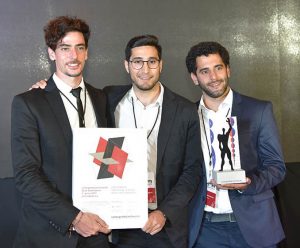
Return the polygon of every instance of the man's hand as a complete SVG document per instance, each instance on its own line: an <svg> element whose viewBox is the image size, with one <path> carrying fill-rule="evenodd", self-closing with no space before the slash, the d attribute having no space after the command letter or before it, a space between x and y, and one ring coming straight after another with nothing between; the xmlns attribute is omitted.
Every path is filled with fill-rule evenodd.
<svg viewBox="0 0 300 248"><path fill-rule="evenodd" d="M46 80L48 79L44 79L42 80L41 80L32 85L29 89L30 90L34 88L39 88L44 89L47 85Z"/></svg>
<svg viewBox="0 0 300 248"><path fill-rule="evenodd" d="M251 179L247 177L245 183L240 183L224 184L217 184L212 178L211 182L213 185L217 187L217 189L232 190L238 190L242 191L246 189L251 183Z"/></svg>
<svg viewBox="0 0 300 248"><path fill-rule="evenodd" d="M148 219L145 225L142 229L144 232L149 233L152 235L153 235L161 231L164 226L166 222L166 219L163 213L159 210L155 210L149 214Z"/></svg>
<svg viewBox="0 0 300 248"><path fill-rule="evenodd" d="M92 213L84 212L86 213L81 212L82 214L80 217L80 212L77 216L73 222L74 227L77 233L78 233L84 237L88 237L94 235L96 235L101 232L102 233L108 234L112 230L108 229L108 225L97 215ZM76 219L79 217L79 220Z"/></svg>

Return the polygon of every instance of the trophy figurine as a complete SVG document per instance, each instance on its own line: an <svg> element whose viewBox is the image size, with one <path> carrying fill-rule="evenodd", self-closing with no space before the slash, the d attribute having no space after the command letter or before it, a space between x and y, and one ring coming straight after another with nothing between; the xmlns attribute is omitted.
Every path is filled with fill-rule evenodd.
<svg viewBox="0 0 300 248"><path fill-rule="evenodd" d="M220 170L213 170L213 178L218 184L241 183L245 183L246 181L245 171L241 169L239 157L238 138L237 126L236 121L236 117L231 117L226 119L225 123L228 123L228 129L225 134L225 127L222 127L222 133L218 134L217 136L220 153L221 163ZM229 167L230 165L230 169L225 167Z"/></svg>

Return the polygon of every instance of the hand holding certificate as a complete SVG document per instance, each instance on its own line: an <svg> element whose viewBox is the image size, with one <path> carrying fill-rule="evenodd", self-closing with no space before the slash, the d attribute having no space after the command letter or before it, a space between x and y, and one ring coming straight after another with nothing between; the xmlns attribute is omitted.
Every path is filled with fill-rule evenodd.
<svg viewBox="0 0 300 248"><path fill-rule="evenodd" d="M147 191L147 144L146 131L139 129L78 128L73 130L73 180L72 193L74 206L85 212L89 212L97 214L108 224L110 229L135 228L140 228L144 226L148 218Z"/></svg>

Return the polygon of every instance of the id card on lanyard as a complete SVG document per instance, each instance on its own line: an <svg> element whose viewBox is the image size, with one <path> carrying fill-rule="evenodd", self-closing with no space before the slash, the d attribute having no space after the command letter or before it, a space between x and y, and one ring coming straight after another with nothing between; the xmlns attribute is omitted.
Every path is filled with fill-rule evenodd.
<svg viewBox="0 0 300 248"><path fill-rule="evenodd" d="M148 208L152 210L153 210L157 208L157 202L156 185L155 176L153 172L149 172L148 170Z"/></svg>
<svg viewBox="0 0 300 248"><path fill-rule="evenodd" d="M202 126L203 124L203 126L206 144L207 146L209 157L208 176L207 190L206 199L206 206L213 208L217 207L216 206L217 190L215 186L208 182L211 180L212 176L212 171L214 170L215 164L215 152L211 144L213 143L214 137L213 133L211 129L213 125L213 121L210 119L208 120L209 128L208 132L209 130L210 145L208 141L208 136L206 132L206 128L205 126L203 112L201 108Z"/></svg>

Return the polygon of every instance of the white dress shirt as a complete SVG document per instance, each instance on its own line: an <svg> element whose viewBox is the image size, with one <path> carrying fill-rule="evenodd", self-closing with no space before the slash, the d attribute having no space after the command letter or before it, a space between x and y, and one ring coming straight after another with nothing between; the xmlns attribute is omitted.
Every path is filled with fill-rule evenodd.
<svg viewBox="0 0 300 248"><path fill-rule="evenodd" d="M203 98L201 98L199 107L198 112L200 120L201 134L201 141L206 170L207 182L210 182L211 176L209 163L210 159L209 155L212 149L207 147L207 142L206 137L210 145L210 137L209 118L215 122L219 119L224 119L231 116L233 96L232 90L230 89L229 93L221 104L216 112L207 108L204 103ZM228 190L223 190L221 189L216 191L216 206L215 208L205 205L205 211L217 213L229 213L233 212L232 209L228 193ZM213 170L219 170L221 165L216 165L218 166ZM216 153L219 151L215 148ZM205 129L203 125L204 120ZM203 114L201 114L201 108ZM206 136L204 135L206 130Z"/></svg>
<svg viewBox="0 0 300 248"><path fill-rule="evenodd" d="M79 121L77 109L76 97L71 94L72 87L65 83L54 73L53 78L54 81L61 94L60 94L63 101L64 105L71 127L74 128L79 127ZM80 97L82 102L84 111L85 127L92 128L98 127L97 122L95 115L93 106L90 98L85 86L84 81L82 78L80 85L77 87L81 87L82 89L80 93Z"/></svg>
<svg viewBox="0 0 300 248"><path fill-rule="evenodd" d="M116 127L122 128L143 128L147 130L148 135L152 128L154 128L147 140L148 142L148 170L151 171L156 172L157 148L157 139L161 118L162 107L164 88L160 83L160 93L158 97L155 102L146 106L143 105L136 96L132 88L129 90L119 103L116 108L115 113ZM157 120L155 126L153 126L157 116ZM134 115L136 119L136 127L135 125ZM132 110L134 106L134 111Z"/></svg>
<svg viewBox="0 0 300 248"><path fill-rule="evenodd" d="M155 181L156 176L157 156L157 139L161 120L161 116L164 90L163 86L159 82L160 86L160 93L158 97L155 102L145 106L141 103L135 94L132 88L126 93L117 106L114 115L115 115L116 127L121 128L142 128L147 130L147 151L148 169L148 173L153 173ZM158 205L149 204L149 209L155 209Z"/></svg>

